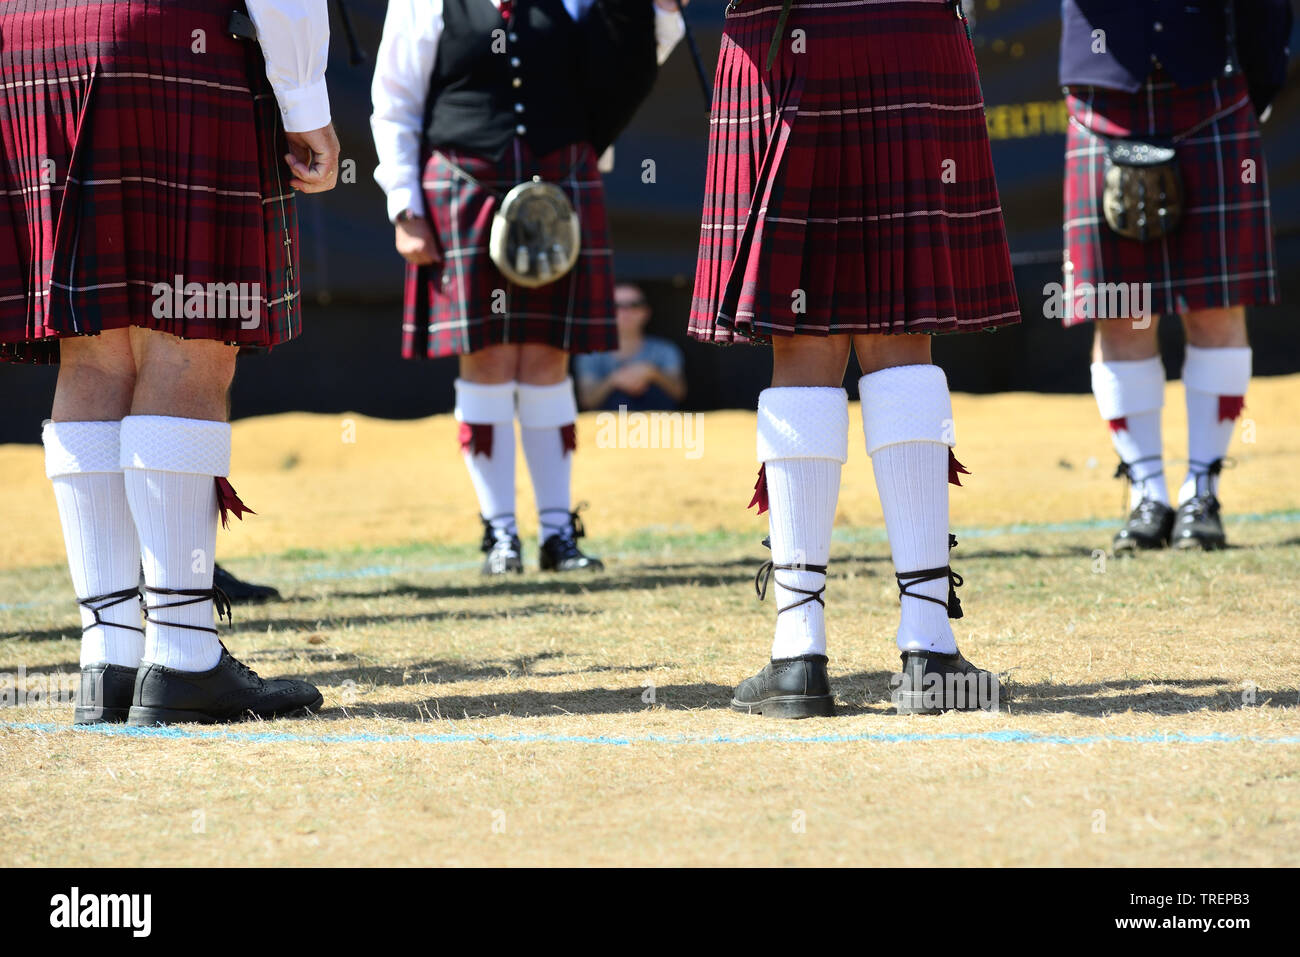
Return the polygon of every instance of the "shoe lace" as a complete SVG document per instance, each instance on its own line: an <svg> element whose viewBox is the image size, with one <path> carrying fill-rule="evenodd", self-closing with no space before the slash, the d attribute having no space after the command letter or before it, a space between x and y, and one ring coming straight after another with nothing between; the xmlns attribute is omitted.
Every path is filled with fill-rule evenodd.
<svg viewBox="0 0 1300 957"><path fill-rule="evenodd" d="M1128 512L1132 486L1140 482L1145 486L1145 482L1164 474L1163 468L1142 477L1138 478L1134 470L1135 466L1148 461L1158 461L1162 460L1162 455L1153 455L1136 459L1131 463L1120 460L1113 477L1126 479L1122 494L1120 514L1124 516ZM1147 501L1144 495L1143 502Z"/></svg>
<svg viewBox="0 0 1300 957"><path fill-rule="evenodd" d="M1201 498L1207 496L1214 498L1212 480L1218 478L1224 469L1236 467L1236 460L1225 457L1220 457L1208 463L1204 463L1194 460L1188 460L1189 474L1196 479L1195 498ZM1201 491L1203 479L1205 483L1205 493Z"/></svg>
<svg viewBox="0 0 1300 957"><path fill-rule="evenodd" d="M1153 499L1143 498L1138 504L1134 510L1134 514L1141 522L1152 524L1158 522L1160 518L1159 509L1163 507Z"/></svg>
<svg viewBox="0 0 1300 957"><path fill-rule="evenodd" d="M138 587L131 587L120 591L78 599L78 604L90 610L94 618L92 623L83 627L83 633L96 626L121 628L144 634L144 628L125 624L103 621L100 612L134 598L140 600L140 592Z"/></svg>
<svg viewBox="0 0 1300 957"><path fill-rule="evenodd" d="M777 570L804 571L822 575L824 579L828 570L827 566L800 563L778 564L769 559L759 569L755 578L755 590L760 601L764 601L769 584ZM806 589L784 583L777 578L777 584L788 591L805 596L777 609L778 614L814 601L825 607L824 594L826 586L824 581L822 587L815 589ZM764 538L762 545L770 549L770 538Z"/></svg>
<svg viewBox="0 0 1300 957"><path fill-rule="evenodd" d="M1206 519L1218 510L1219 504L1214 494L1206 493L1201 495L1194 496L1182 505L1180 510L1189 515L1196 520Z"/></svg>
<svg viewBox="0 0 1300 957"><path fill-rule="evenodd" d="M963 577L951 569L950 565L929 569L910 572L896 573L900 594L900 602L904 596L928 601L945 607L951 619L961 619L964 615L955 589L964 585ZM949 592L947 600L912 592L907 588L927 582L942 579L946 577L949 583ZM949 533L949 550L955 548L958 543L956 536Z"/></svg>
<svg viewBox="0 0 1300 957"><path fill-rule="evenodd" d="M222 641L221 646L226 657L246 676L261 682L262 680L258 673L239 659L232 655Z"/></svg>
<svg viewBox="0 0 1300 957"><path fill-rule="evenodd" d="M492 517L480 516L484 529L483 538L481 544L481 552L488 553L493 551L503 542L510 544L515 536L513 534L504 538L498 537L496 528L491 523L508 518L514 521L514 513L503 513Z"/></svg>
<svg viewBox="0 0 1300 957"><path fill-rule="evenodd" d="M144 591L148 594L183 597L187 600L149 605L146 600L144 608L144 621L158 625L204 632L217 635L219 631L214 627L164 622L152 617L151 612L175 608L212 601L217 622L223 617L232 625L233 621L230 600L224 591L216 586L206 589L168 589L144 585Z"/></svg>
<svg viewBox="0 0 1300 957"><path fill-rule="evenodd" d="M562 514L566 516L566 520L559 524L548 522L542 519L542 525L559 530L547 539L557 537L574 551L576 551L576 540L585 536L585 528L579 513L589 505L585 501L578 504L571 510L563 508L551 508L539 510L539 517L549 514Z"/></svg>

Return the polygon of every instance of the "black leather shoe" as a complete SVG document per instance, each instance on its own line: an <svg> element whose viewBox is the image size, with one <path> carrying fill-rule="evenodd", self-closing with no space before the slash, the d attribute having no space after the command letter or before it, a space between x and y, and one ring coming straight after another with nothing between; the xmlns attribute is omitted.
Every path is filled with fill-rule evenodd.
<svg viewBox="0 0 1300 957"><path fill-rule="evenodd" d="M273 586L255 584L241 580L227 571L217 563L214 567L214 586L221 589L233 604L255 604L281 600L281 593Z"/></svg>
<svg viewBox="0 0 1300 957"><path fill-rule="evenodd" d="M513 535L508 539L498 539L490 521L483 517L484 534L480 550L485 553L486 557L481 570L484 575L499 575L523 572L522 554L522 543L517 535Z"/></svg>
<svg viewBox="0 0 1300 957"><path fill-rule="evenodd" d="M1128 551L1159 549L1169 545L1175 518L1174 510L1169 506L1151 499L1142 499L1132 511L1126 523L1114 536L1113 549L1116 553Z"/></svg>
<svg viewBox="0 0 1300 957"><path fill-rule="evenodd" d="M105 723L122 723L127 721L137 675L137 668L103 663L83 667L80 672L80 684L74 711L74 725L91 725Z"/></svg>
<svg viewBox="0 0 1300 957"><path fill-rule="evenodd" d="M551 535L542 543L539 553L539 566L542 571L558 571L562 572L583 570L600 571L605 568L601 559L586 555L577 546L577 539L585 536L585 529L576 509L568 514L568 522L565 531Z"/></svg>
<svg viewBox="0 0 1300 957"><path fill-rule="evenodd" d="M1181 550L1195 549L1216 550L1226 547L1226 538L1220 516L1220 504L1215 495L1206 493L1194 497L1179 507L1172 526L1171 541L1174 548Z"/></svg>
<svg viewBox="0 0 1300 957"><path fill-rule="evenodd" d="M827 657L823 655L806 655L795 658L770 660L758 674L741 682L734 691L731 708L738 711L775 718L790 718L827 717L835 715L834 697L830 690L827 668Z"/></svg>
<svg viewBox="0 0 1300 957"><path fill-rule="evenodd" d="M128 721L131 726L155 726L186 722L211 723L312 713L321 707L323 698L318 689L308 682L292 679L264 679L228 653L223 644L221 658L215 667L205 672L185 672L150 663L142 664L137 675Z"/></svg>
<svg viewBox="0 0 1300 957"><path fill-rule="evenodd" d="M998 711L1002 702L1008 700L1010 696L995 674L979 668L968 661L960 653L948 654L920 651L908 651L901 654L902 670L891 680L891 697L898 714L937 714L949 710L970 711L977 710Z"/></svg>

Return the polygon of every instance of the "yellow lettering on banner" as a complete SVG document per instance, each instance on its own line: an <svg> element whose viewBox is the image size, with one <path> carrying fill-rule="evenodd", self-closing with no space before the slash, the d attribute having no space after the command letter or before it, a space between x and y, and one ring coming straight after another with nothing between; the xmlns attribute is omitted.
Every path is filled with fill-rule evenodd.
<svg viewBox="0 0 1300 957"><path fill-rule="evenodd" d="M1066 132L1068 121L1068 107L1063 99L1058 101L1039 101L991 106L986 107L986 123L990 140L1027 138L1042 135L1056 135Z"/></svg>

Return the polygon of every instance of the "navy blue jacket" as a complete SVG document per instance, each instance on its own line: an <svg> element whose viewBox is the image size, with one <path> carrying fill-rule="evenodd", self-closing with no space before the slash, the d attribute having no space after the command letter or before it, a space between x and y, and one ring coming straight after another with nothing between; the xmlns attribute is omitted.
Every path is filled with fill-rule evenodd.
<svg viewBox="0 0 1300 957"><path fill-rule="evenodd" d="M1063 26L1060 57L1061 85L1090 85L1132 92L1139 90L1157 62L1180 87L1206 82L1223 71L1227 58L1225 0L1062 0ZM1246 75L1255 109L1262 112L1284 83L1293 15L1290 0L1235 0L1238 59ZM1104 52L1094 52L1095 30L1104 30Z"/></svg>

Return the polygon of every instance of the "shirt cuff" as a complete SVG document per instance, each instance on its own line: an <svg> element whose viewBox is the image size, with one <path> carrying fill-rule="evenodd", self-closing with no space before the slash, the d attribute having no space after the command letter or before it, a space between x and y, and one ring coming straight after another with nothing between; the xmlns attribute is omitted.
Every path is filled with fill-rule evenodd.
<svg viewBox="0 0 1300 957"><path fill-rule="evenodd" d="M686 28L682 14L678 11L666 11L655 4L655 28L658 62L662 65L685 34Z"/></svg>
<svg viewBox="0 0 1300 957"><path fill-rule="evenodd" d="M387 208L389 221L395 223L398 215L404 210L409 209L416 215L423 215L424 206L422 196L418 195L420 190L405 186L393 188L387 195Z"/></svg>
<svg viewBox="0 0 1300 957"><path fill-rule="evenodd" d="M331 121L331 116L328 92L324 78L313 84L295 89L276 89L275 92L280 109L284 127L287 132L299 132L315 130L327 126Z"/></svg>

